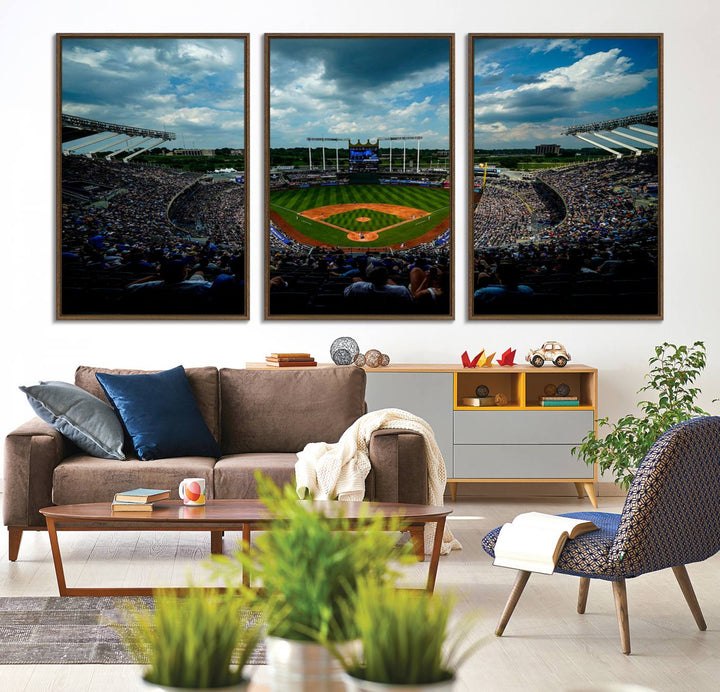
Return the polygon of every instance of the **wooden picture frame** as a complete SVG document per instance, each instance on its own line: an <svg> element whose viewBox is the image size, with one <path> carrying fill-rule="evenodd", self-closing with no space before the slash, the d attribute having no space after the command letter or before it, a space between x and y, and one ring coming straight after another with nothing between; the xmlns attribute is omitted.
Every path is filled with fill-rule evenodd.
<svg viewBox="0 0 720 692"><path fill-rule="evenodd" d="M265 244L265 319L454 319L453 243L454 171L454 34L265 34Z"/></svg>
<svg viewBox="0 0 720 692"><path fill-rule="evenodd" d="M469 34L469 140L468 163L469 317L477 320L504 319L564 320L581 319L654 320L663 319L663 34Z"/></svg>
<svg viewBox="0 0 720 692"><path fill-rule="evenodd" d="M56 244L56 317L60 320L116 319L247 320L249 315L248 275L249 89L249 34L189 34L69 33L56 35Z"/></svg>

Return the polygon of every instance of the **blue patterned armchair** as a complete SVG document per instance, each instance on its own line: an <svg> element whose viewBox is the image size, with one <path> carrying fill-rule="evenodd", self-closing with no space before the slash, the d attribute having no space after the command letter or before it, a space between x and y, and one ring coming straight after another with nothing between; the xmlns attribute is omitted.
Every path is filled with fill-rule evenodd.
<svg viewBox="0 0 720 692"><path fill-rule="evenodd" d="M685 565L707 559L720 550L720 417L700 417L674 426L659 438L642 461L630 488L621 514L594 512L569 513L562 516L592 520L600 529L566 542L554 571L580 577L577 612L585 613L590 579L604 579L612 583L623 654L630 654L629 624L625 580L645 573L667 568L672 568L699 629L705 631L706 625L687 572ZM531 573L520 571L494 634L501 636ZM493 557L495 545L501 526L485 535L482 543L484 550Z"/></svg>

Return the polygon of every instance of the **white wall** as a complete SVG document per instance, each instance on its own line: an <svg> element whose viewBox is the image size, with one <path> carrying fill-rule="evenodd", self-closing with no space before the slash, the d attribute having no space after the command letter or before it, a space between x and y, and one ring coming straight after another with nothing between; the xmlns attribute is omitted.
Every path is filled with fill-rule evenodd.
<svg viewBox="0 0 720 692"><path fill-rule="evenodd" d="M2 315L4 355L0 373L0 428L6 432L32 414L17 386L43 379L72 379L77 364L146 368L211 364L238 368L274 350L306 350L327 361L329 344L339 335L354 335L363 350L376 346L397 362L458 362L462 350L518 348L520 354L547 338L562 340L577 361L600 368L600 413L616 417L632 408L653 345L666 340L678 342L706 341L710 364L703 381L705 404L720 393L720 329L716 301L720 267L719 188L714 137L719 122L720 6L713 0L686 0L678 4L653 0L552 0L485 0L364 0L360 2L283 0L216 2L126 0L122 3L93 0L2 0L0 7L0 82L2 134L0 160L0 218L2 222ZM467 32L588 32L665 32L665 320L656 322L559 321L468 322L467 318L466 194L465 187L467 120ZM250 193L251 315L249 322L57 322L54 318L54 215L54 33L59 32L122 32L249 32L251 36L251 189ZM263 32L456 32L456 135L455 160L457 179L455 222L456 318L454 322L263 322L263 36Z"/></svg>

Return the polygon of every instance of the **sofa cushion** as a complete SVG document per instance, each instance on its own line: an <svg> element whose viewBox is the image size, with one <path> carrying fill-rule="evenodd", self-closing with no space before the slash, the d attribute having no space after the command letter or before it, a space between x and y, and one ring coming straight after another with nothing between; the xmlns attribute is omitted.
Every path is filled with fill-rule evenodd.
<svg viewBox="0 0 720 692"><path fill-rule="evenodd" d="M189 477L203 477L206 481L206 497L212 498L213 487L212 482L215 459L199 457L182 457L156 460L152 464L136 459L127 459L123 461L106 460L84 455L75 455L67 458L53 470L53 503L58 504L68 504L111 501L115 493L139 487L147 487L171 490L171 499L178 499L178 486L183 479Z"/></svg>
<svg viewBox="0 0 720 692"><path fill-rule="evenodd" d="M221 447L224 455L258 452L298 452L309 442L337 442L344 431L366 411L364 402L366 375L364 370L352 366L297 370L260 370L220 369L221 418Z"/></svg>
<svg viewBox="0 0 720 692"><path fill-rule="evenodd" d="M293 482L295 466L297 459L296 453L251 453L222 457L214 466L214 483L215 497L219 499L253 499L258 497L254 474L257 469L265 475L269 476L277 485L282 486Z"/></svg>
<svg viewBox="0 0 720 692"><path fill-rule="evenodd" d="M220 456L219 446L202 417L182 365L159 373L128 375L117 375L97 372L96 377L117 411L141 459L150 460L182 456Z"/></svg>
<svg viewBox="0 0 720 692"><path fill-rule="evenodd" d="M198 368L186 368L185 372L201 414L206 423L216 440L220 439L219 399L218 388L218 372L216 367L200 367ZM160 372L156 370L113 369L85 366L79 366L75 373L75 384L105 402L110 403L96 378L96 373L107 373L117 375L147 374Z"/></svg>
<svg viewBox="0 0 720 692"><path fill-rule="evenodd" d="M65 382L49 381L27 387L19 387L26 395L31 406L38 416L76 444L83 451L94 456L120 460L125 458L123 451L124 433L120 420L111 406L83 389Z"/></svg>

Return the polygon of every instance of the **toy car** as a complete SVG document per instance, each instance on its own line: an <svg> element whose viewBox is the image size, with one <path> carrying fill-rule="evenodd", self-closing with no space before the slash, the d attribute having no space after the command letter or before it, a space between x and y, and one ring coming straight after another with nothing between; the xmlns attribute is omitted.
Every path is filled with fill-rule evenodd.
<svg viewBox="0 0 720 692"><path fill-rule="evenodd" d="M536 367L542 367L546 361L550 361L557 367L564 367L572 358L561 343L553 341L547 341L538 349L531 349L526 357L526 361Z"/></svg>

